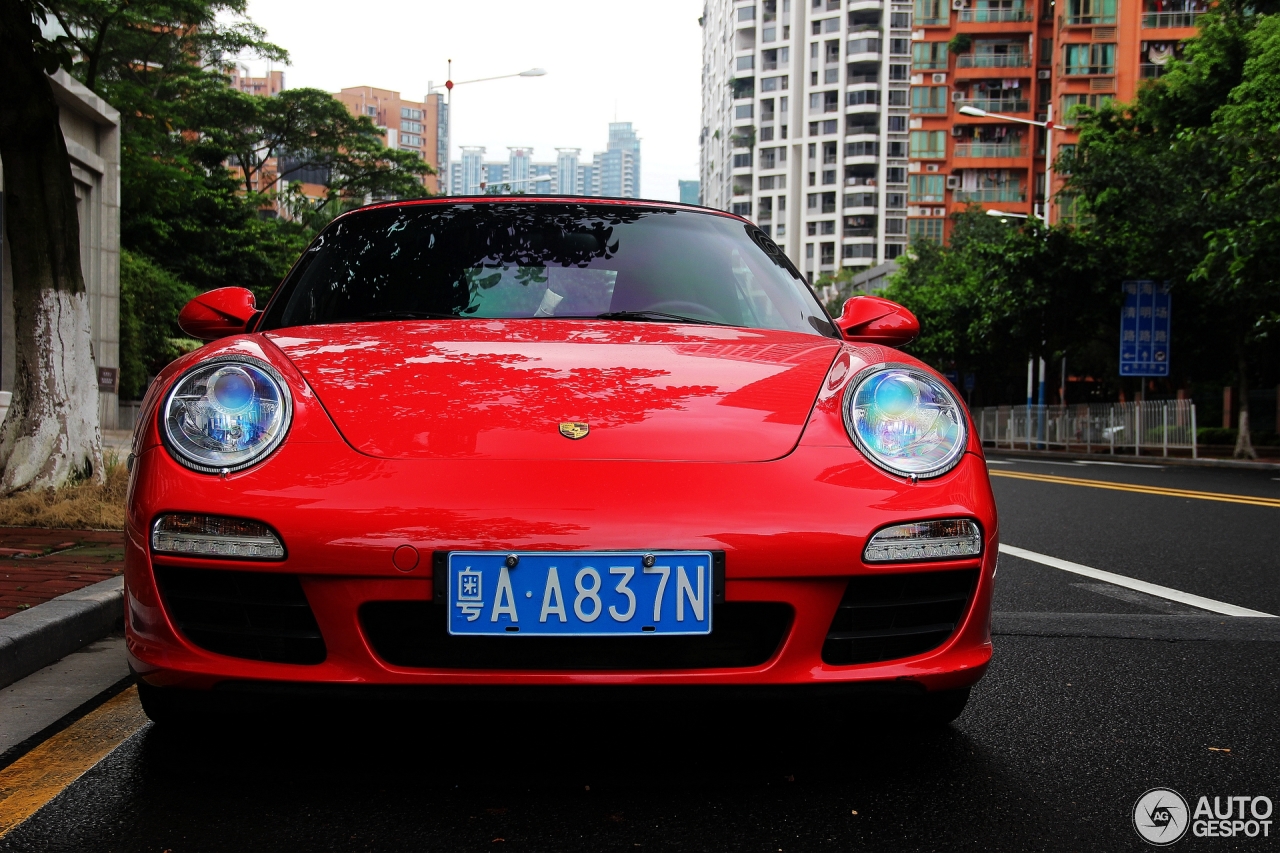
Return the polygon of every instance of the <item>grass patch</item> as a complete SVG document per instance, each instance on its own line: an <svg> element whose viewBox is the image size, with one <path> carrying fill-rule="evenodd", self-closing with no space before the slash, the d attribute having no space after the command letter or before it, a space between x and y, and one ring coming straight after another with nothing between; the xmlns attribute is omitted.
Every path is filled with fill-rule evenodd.
<svg viewBox="0 0 1280 853"><path fill-rule="evenodd" d="M104 455L105 483L88 481L70 484L58 489L30 490L0 499L0 526L81 529L102 529L123 530L125 521L128 473L116 454L108 453Z"/></svg>

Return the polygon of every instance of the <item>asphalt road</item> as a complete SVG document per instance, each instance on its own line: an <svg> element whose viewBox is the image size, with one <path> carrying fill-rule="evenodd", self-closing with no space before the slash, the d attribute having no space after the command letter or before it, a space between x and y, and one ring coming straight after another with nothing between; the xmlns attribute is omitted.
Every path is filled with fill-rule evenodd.
<svg viewBox="0 0 1280 853"><path fill-rule="evenodd" d="M1151 787L1172 787L1194 807L1199 797L1264 796L1280 802L1279 620L1229 616L1005 554L997 578L996 660L960 720L947 729L919 732L818 707L686 706L518 706L442 717L414 707L386 706L365 717L336 716L305 730L249 732L230 728L193 737L144 727L1 840L0 850L80 851L505 850L592 851L998 850L1147 850L1133 827L1133 804ZM1001 509L1002 541L1018 548L1253 610L1280 614L1280 505L1278 473L1058 464L992 456L993 483ZM1280 815L1273 815L1269 838L1183 838L1173 850L1280 850Z"/></svg>

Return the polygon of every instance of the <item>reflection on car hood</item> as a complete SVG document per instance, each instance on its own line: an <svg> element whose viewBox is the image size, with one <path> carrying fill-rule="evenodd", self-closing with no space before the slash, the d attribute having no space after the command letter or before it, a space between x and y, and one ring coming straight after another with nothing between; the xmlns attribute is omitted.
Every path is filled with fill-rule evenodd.
<svg viewBox="0 0 1280 853"><path fill-rule="evenodd" d="M611 459L690 461L760 461L782 457L794 447L840 343L826 338L792 332L652 323L545 320L445 320L346 324L288 328L266 334L302 372L347 441L363 453L384 458ZM587 424L586 436L569 440L559 427L563 423Z"/></svg>

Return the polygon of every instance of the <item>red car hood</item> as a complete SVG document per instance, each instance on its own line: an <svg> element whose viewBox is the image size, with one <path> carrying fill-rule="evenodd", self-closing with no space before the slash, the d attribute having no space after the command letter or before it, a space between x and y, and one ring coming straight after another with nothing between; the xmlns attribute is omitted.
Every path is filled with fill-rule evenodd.
<svg viewBox="0 0 1280 853"><path fill-rule="evenodd" d="M291 328L266 334L303 373L346 440L361 452L383 458L608 459L691 461L762 461L784 456L796 445L825 375L841 345L834 340L800 333L705 326L555 320L448 320L347 324ZM574 441L561 434L560 423L587 423L590 433Z"/></svg>

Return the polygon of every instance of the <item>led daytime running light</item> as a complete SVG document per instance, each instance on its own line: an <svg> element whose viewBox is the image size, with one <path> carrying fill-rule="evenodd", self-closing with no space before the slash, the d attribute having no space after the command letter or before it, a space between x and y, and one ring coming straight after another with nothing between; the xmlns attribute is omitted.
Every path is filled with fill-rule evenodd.
<svg viewBox="0 0 1280 853"><path fill-rule="evenodd" d="M867 543L863 555L864 562L895 562L941 560L978 556L983 552L981 532L976 522L968 519L947 519L934 521L907 523L884 528L876 532Z"/></svg>
<svg viewBox="0 0 1280 853"><path fill-rule="evenodd" d="M152 528L151 541L152 551L192 556L243 559L282 559L286 556L283 544L277 535L268 527L260 522L215 516L172 514L159 517Z"/></svg>

